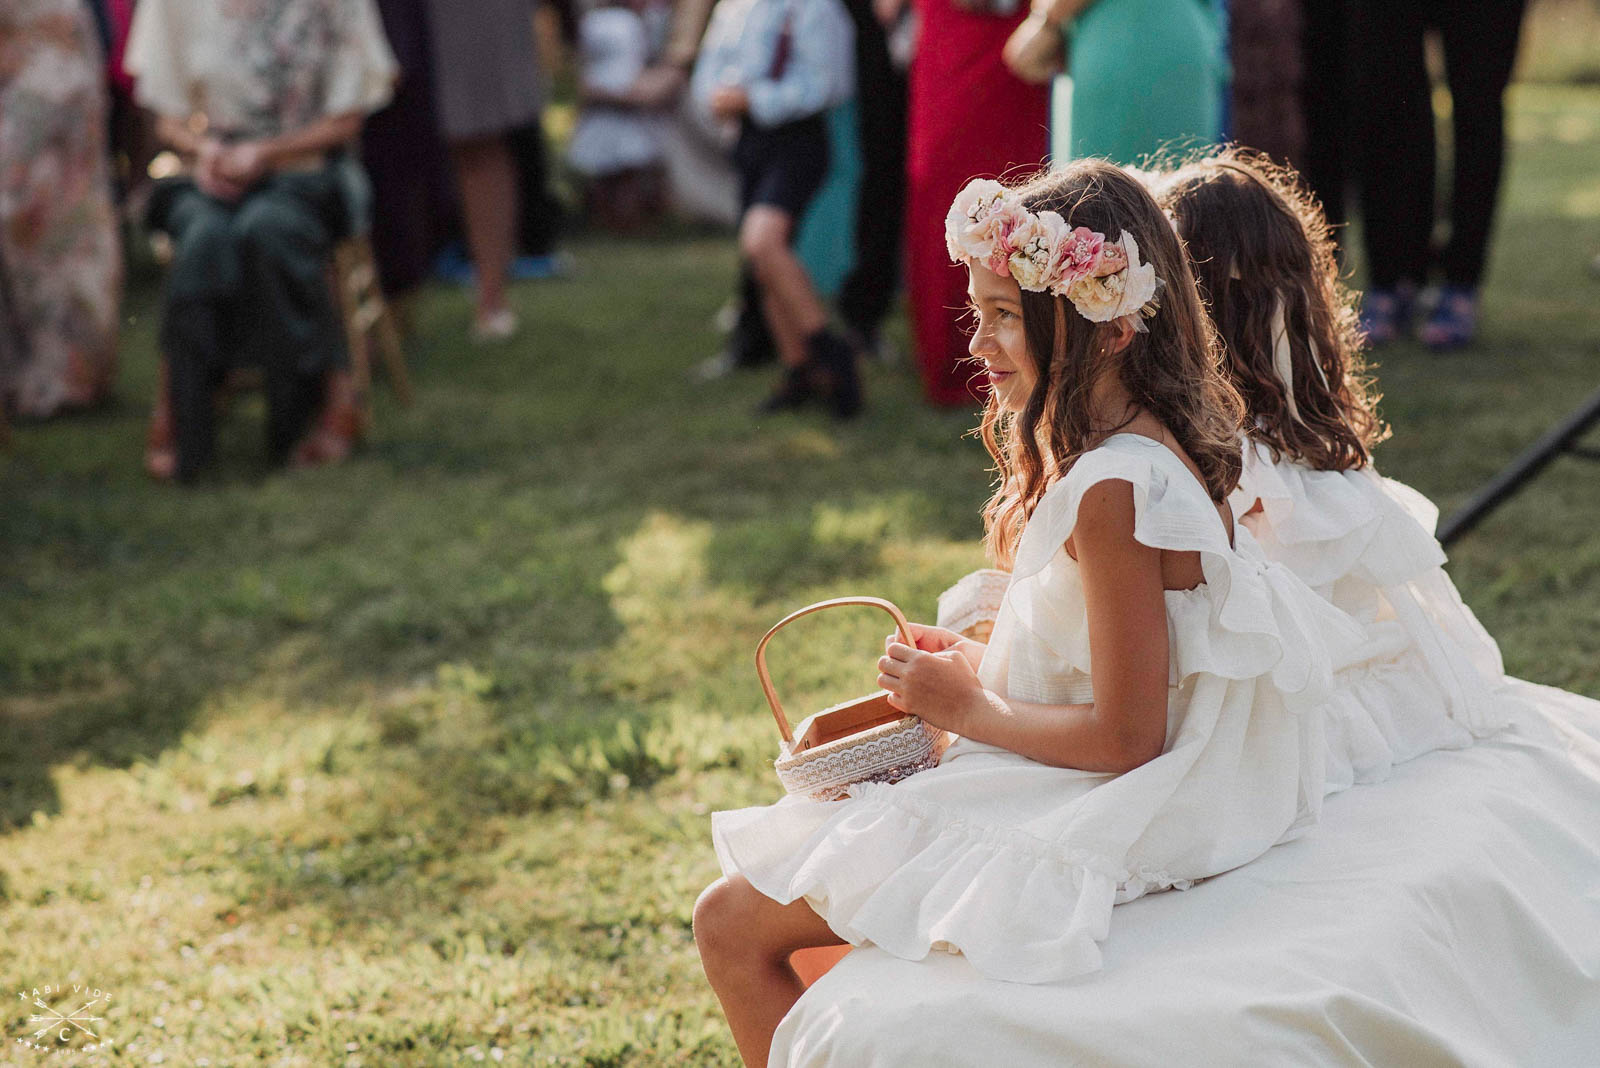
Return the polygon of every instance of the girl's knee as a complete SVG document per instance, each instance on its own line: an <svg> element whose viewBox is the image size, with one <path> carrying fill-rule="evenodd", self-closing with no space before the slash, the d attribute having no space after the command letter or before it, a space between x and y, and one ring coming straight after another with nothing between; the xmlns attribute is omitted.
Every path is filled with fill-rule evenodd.
<svg viewBox="0 0 1600 1068"><path fill-rule="evenodd" d="M752 941L750 927L752 908L751 895L759 895L743 876L722 877L708 886L697 899L693 912L693 931L696 943L703 955L724 953L734 946L748 944Z"/></svg>

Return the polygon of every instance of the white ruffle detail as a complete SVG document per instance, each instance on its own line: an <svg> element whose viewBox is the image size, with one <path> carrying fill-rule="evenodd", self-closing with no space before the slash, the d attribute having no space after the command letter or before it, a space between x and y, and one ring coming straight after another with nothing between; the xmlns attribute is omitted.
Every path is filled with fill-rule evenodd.
<svg viewBox="0 0 1600 1068"><path fill-rule="evenodd" d="M741 871L761 893L783 904L804 898L838 936L856 946L870 942L903 959L920 960L931 952L960 952L986 977L1021 983L1055 982L1098 970L1114 904L1160 890L1189 888L1193 881L1157 871L1129 871L1103 855L1038 838L1018 829L971 821L949 807L897 787L869 784L856 788L850 802L785 804L713 815L713 840L724 871Z"/></svg>
<svg viewBox="0 0 1600 1068"><path fill-rule="evenodd" d="M1427 701L1398 706L1419 721L1438 708L1476 737L1501 730L1518 702L1506 685L1499 648L1464 603L1442 567L1447 557L1432 534L1438 510L1420 493L1369 468L1347 471L1316 471L1286 459L1275 461L1265 445L1247 442L1244 451L1244 476L1230 501L1241 516L1259 499L1263 511L1244 520L1268 557L1287 566L1333 604L1369 627L1398 626L1405 634L1394 652L1435 689ZM1431 735L1444 738L1449 732L1439 727ZM1413 724L1417 736L1431 733ZM1426 688L1410 686L1419 695Z"/></svg>
<svg viewBox="0 0 1600 1068"><path fill-rule="evenodd" d="M1230 547L1222 520L1197 480L1164 445L1136 435L1120 434L1078 459L1066 476L1048 489L1033 512L1019 545L1005 606L1032 639L1031 647L1010 649L1005 665L985 663L981 676L989 687L1027 700L1041 678L1075 672L1093 675L1076 566L1065 551L1084 492L1101 481L1120 480L1132 485L1135 508L1134 537L1143 544L1168 551L1199 551L1205 583L1192 591L1167 591L1171 685L1201 673L1239 681L1269 675L1291 710L1317 705L1330 691L1333 665L1353 662L1366 636L1347 615L1319 599L1306 597L1303 582L1280 564L1269 561L1244 527L1235 526L1236 548Z"/></svg>
<svg viewBox="0 0 1600 1068"><path fill-rule="evenodd" d="M1243 517L1258 500L1266 523L1246 519L1269 557L1287 566L1309 585L1320 590L1350 576L1379 587L1397 585L1444 564L1446 556L1436 540L1418 521L1426 514L1426 499L1403 486L1392 496L1385 492L1383 480L1369 469L1346 471L1318 471L1289 461L1274 461L1267 445L1251 441L1244 446L1244 467L1239 486L1229 498L1237 516ZM1404 495L1415 498L1404 504L1396 497Z"/></svg>

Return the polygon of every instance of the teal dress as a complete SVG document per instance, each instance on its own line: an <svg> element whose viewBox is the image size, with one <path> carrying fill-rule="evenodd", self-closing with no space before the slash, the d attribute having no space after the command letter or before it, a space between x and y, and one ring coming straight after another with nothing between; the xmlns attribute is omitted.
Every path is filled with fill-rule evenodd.
<svg viewBox="0 0 1600 1068"><path fill-rule="evenodd" d="M826 116L829 138L830 165L824 181L802 218L796 241L796 252L806 267L819 294L826 299L836 296L856 263L855 232L863 165L859 144L857 104L853 97L831 109Z"/></svg>
<svg viewBox="0 0 1600 1068"><path fill-rule="evenodd" d="M1227 78L1223 21L1218 0L1096 0L1067 27L1068 73L1058 80L1052 108L1052 158L1059 163L1083 157L1105 157L1118 164L1134 164L1164 148L1189 148L1217 143L1222 135L1223 96Z"/></svg>

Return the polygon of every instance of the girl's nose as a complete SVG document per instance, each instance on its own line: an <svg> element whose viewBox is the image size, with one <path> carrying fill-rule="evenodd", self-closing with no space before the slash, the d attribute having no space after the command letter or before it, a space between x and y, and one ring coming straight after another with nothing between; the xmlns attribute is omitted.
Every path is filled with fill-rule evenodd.
<svg viewBox="0 0 1600 1068"><path fill-rule="evenodd" d="M970 355L974 357L981 357L984 352L993 350L993 339L990 333L980 321L974 328L969 340L968 350Z"/></svg>

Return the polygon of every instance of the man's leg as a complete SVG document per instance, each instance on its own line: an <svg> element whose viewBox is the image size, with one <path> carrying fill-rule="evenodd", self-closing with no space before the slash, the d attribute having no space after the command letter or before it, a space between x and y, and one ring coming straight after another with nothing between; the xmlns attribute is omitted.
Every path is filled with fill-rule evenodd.
<svg viewBox="0 0 1600 1068"><path fill-rule="evenodd" d="M1450 207L1451 233L1441 258L1446 283L1474 291L1481 282L1492 223L1496 212L1504 156L1505 126L1503 100L1517 52L1524 0L1480 0L1472 5L1441 5L1438 20L1444 50L1447 80L1451 93L1454 137L1453 176Z"/></svg>
<svg viewBox="0 0 1600 1068"><path fill-rule="evenodd" d="M344 361L344 339L328 287L327 272L331 250L327 198L333 194L317 175L282 176L250 196L238 212L233 225L242 250L248 281L247 304L241 305L252 343L251 355L263 370L268 406L267 441L269 461L280 464L308 428L320 402L326 373Z"/></svg>
<svg viewBox="0 0 1600 1068"><path fill-rule="evenodd" d="M166 382L168 412L176 454L175 476L181 481L191 480L212 463L215 456L215 394L229 355L222 350L221 322L225 307L243 287L243 270L232 228L233 208L191 188L178 192L162 224L174 242L174 254L166 282L160 332L162 355L167 367Z"/></svg>

